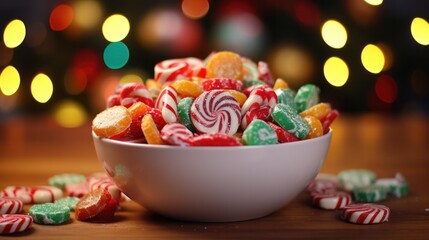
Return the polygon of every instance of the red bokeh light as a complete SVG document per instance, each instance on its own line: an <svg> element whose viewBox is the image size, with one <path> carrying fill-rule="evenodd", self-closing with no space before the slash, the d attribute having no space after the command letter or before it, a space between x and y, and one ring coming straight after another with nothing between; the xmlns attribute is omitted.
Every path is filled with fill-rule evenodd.
<svg viewBox="0 0 429 240"><path fill-rule="evenodd" d="M50 26L52 30L57 31L61 31L65 29L70 26L73 20L74 16L74 12L72 8L68 5L64 4L60 4L52 10L49 20Z"/></svg>
<svg viewBox="0 0 429 240"><path fill-rule="evenodd" d="M382 101L386 103L391 104L396 100L398 92L398 89L397 84L394 79L390 76L386 74L382 74L377 78L375 86L375 92L378 98Z"/></svg>

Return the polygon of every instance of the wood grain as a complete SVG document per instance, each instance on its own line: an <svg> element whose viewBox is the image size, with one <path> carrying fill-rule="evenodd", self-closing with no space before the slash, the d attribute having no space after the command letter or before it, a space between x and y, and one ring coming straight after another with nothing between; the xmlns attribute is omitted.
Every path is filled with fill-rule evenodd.
<svg viewBox="0 0 429 240"><path fill-rule="evenodd" d="M249 221L226 223L199 223L178 221L164 218L149 212L134 202L126 202L122 204L122 209L117 213L115 222L104 224L75 221L72 213L70 223L58 226L46 226L34 224L30 231L20 234L0 237L11 237L20 236L33 239L72 239L131 238L154 239L429 239L429 118L417 115L391 116L370 114L354 116L342 116L333 125L334 133L329 153L320 172L334 173L351 168L365 168L375 171L379 177L393 177L396 172L401 172L410 184L410 192L408 196L401 198L390 197L382 203L391 208L392 213L388 223L367 226L346 223L339 218L337 212L313 208L307 193L303 192L292 202L279 211L263 218ZM89 123L77 129L63 129L47 118L14 118L0 123L0 190L9 185L18 185L31 186L47 184L47 179L54 174L73 172L87 175L103 170L96 157L92 142ZM27 213L30 204L24 208Z"/></svg>

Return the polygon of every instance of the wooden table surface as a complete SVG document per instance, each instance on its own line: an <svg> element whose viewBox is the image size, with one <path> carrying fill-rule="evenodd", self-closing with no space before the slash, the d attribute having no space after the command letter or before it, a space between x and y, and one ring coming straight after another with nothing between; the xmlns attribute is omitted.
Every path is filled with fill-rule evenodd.
<svg viewBox="0 0 429 240"><path fill-rule="evenodd" d="M410 193L402 198L389 197L382 203L391 208L391 215L388 223L373 225L358 225L347 223L339 219L337 212L312 208L308 193L303 192L292 202L274 214L260 219L240 222L224 223L198 223L170 220L150 213L132 201L123 203L122 208L117 214L114 222L105 224L76 221L72 213L70 223L58 226L47 226L34 224L30 231L14 235L0 236L0 238L19 237L39 239L79 238L88 239L113 238L117 239L138 237L144 239L324 239L429 239L429 118L415 114L397 116L367 115L342 115L333 126L334 132L330 150L321 171L335 174L344 169L357 168L364 168L372 170L380 177L392 177L398 172L402 173L410 184ZM75 129L64 129L48 118L12 118L0 123L0 190L9 185L32 186L46 184L49 177L56 174L73 172L88 175L103 170L96 157L90 133L90 123ZM26 214L30 205L26 205L24 209Z"/></svg>

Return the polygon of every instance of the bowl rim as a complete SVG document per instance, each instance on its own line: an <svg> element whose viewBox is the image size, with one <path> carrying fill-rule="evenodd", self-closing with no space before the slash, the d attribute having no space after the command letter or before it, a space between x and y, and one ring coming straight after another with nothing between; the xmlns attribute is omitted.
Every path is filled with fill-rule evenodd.
<svg viewBox="0 0 429 240"><path fill-rule="evenodd" d="M106 138L101 137L97 136L92 130L92 137L102 142L117 145L121 145L131 147L138 147L143 149L147 148L152 149L157 149L164 150L169 149L182 150L186 151L187 150L193 151L197 150L213 150L220 151L240 150L263 149L268 150L286 146L292 147L310 143L318 141L323 141L327 139L331 138L333 131L332 127L326 134L319 137L308 139L292 142L279 143L275 144L265 145L254 145L232 146L184 146L165 145L150 144L128 141L124 141Z"/></svg>

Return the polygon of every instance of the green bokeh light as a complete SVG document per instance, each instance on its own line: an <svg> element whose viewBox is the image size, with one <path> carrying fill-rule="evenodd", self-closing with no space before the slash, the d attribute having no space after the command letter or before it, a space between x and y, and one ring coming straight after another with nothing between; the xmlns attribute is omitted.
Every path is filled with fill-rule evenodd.
<svg viewBox="0 0 429 240"><path fill-rule="evenodd" d="M119 69L125 66L129 59L129 50L127 46L122 42L115 42L111 43L105 48L103 56L104 62L109 69Z"/></svg>

